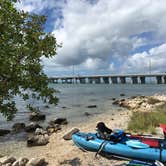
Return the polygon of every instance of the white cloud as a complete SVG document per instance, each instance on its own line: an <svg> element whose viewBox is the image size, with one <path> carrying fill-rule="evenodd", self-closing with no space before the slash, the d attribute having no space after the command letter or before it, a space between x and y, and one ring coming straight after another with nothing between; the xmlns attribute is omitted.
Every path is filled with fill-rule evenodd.
<svg viewBox="0 0 166 166"><path fill-rule="evenodd" d="M39 12L47 8L51 8L55 10L56 6L61 6L63 18L62 22L54 21L54 28L53 32L59 43L63 42L63 47L58 50L58 55L52 59L50 63L45 62L47 69L53 64L59 64L65 68L65 66L77 65L80 69L91 70L99 70L99 68L105 70L123 72L130 72L131 70L135 72L141 72L147 69L149 58L151 58L154 71L161 71L160 65L163 65L164 53L160 53L162 49L158 47L150 50L150 52L136 53L130 56L130 52L141 46L157 42L166 42L166 0L140 0L136 2L132 0L100 0L93 4L86 0L67 0L66 4L64 0L61 5L60 1L49 0L26 0L19 8L22 8L28 11ZM154 32L153 38L148 38L148 36L140 36L140 34L144 32ZM64 26L59 29L56 28L60 23ZM114 59L122 64L117 66ZM159 54L163 54L163 57L158 55ZM55 68L55 72L59 69ZM131 69L135 66L134 70ZM48 69L47 73L49 73Z"/></svg>
<svg viewBox="0 0 166 166"><path fill-rule="evenodd" d="M143 73L156 72L166 72L165 68L166 60L166 43L151 49L150 48L149 52L138 53L133 55L126 60L122 67L122 69L128 72L129 73L134 73L138 72L138 71Z"/></svg>
<svg viewBox="0 0 166 166"><path fill-rule="evenodd" d="M17 4L16 2L16 7L19 9L23 10L27 12L39 13L45 10L52 9L58 10L56 9L58 8L62 8L65 4L65 0L59 0L61 1L57 0L20 0Z"/></svg>

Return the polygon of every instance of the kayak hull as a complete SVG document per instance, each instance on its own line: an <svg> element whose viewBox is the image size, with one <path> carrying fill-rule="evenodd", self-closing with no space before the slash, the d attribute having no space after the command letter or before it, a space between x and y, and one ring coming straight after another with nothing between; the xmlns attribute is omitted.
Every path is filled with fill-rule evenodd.
<svg viewBox="0 0 166 166"><path fill-rule="evenodd" d="M166 149L154 148L153 148L146 146L141 147L143 148L138 148L132 147L126 144L126 139L122 140L121 142L117 142L109 141L98 138L96 134L92 133L82 133L80 132L73 134L72 137L73 142L80 148L90 151L98 152L97 151L102 147L101 153L111 154L124 157L137 159L149 161L153 161L158 160L164 162L166 162Z"/></svg>

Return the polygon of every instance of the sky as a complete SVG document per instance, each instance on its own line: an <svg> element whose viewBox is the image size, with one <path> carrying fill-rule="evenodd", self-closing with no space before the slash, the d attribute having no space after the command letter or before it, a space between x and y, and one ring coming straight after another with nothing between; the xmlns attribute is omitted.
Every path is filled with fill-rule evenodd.
<svg viewBox="0 0 166 166"><path fill-rule="evenodd" d="M49 76L78 75L107 74L152 73L157 73L166 72L166 4L166 0L136 0L138 1L130 0L22 0L16 4L17 9L26 11L37 14L43 14L47 16L47 21L45 25L45 31L50 32L55 36L57 43L62 44L62 48L58 48L56 56L50 59L43 58L42 61L45 73Z"/></svg>

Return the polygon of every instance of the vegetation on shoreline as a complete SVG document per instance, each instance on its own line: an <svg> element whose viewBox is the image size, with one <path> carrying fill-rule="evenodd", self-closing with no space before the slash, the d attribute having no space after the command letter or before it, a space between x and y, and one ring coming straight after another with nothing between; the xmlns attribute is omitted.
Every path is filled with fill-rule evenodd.
<svg viewBox="0 0 166 166"><path fill-rule="evenodd" d="M166 103L165 101L162 105L156 106L154 110L153 111L143 112L139 111L133 112L129 123L128 125L128 129L133 131L136 132L150 132L152 134L156 134L155 128L161 123L166 123ZM149 103L154 103L152 104L160 102L157 99L153 99L153 102L152 100L150 101L149 99Z"/></svg>

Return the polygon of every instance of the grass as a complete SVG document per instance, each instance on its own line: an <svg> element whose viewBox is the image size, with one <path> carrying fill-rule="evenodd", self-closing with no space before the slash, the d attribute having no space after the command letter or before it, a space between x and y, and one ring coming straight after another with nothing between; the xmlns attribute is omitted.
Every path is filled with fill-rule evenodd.
<svg viewBox="0 0 166 166"><path fill-rule="evenodd" d="M166 124L166 103L163 104L157 107L156 108L153 112L133 112L131 119L128 125L128 130L130 130L134 132L150 132L151 134L155 134L155 127L156 127L161 123L162 123Z"/></svg>

